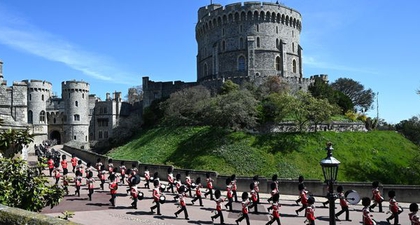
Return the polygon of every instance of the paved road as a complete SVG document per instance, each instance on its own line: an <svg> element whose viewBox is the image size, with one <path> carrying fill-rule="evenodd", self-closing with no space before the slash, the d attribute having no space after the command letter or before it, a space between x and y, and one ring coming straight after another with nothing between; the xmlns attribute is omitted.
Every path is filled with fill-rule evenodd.
<svg viewBox="0 0 420 225"><path fill-rule="evenodd" d="M82 187L81 193L80 197L74 195L75 188L71 185L69 188L70 194L64 197L60 204L52 209L46 207L41 213L56 217L65 211L71 211L76 214L70 220L77 223L93 225L122 224L126 225L137 224L181 225L182 224L213 224L211 217L215 208L215 203L205 198L202 207L197 204L192 205L190 197L187 200L187 208L190 220L185 220L182 213L177 219L174 214L178 209L172 193L165 193L167 199L166 203L161 205L161 211L162 215L153 214L149 208L152 206L151 189L144 189L142 183L139 186L141 191L145 193L145 198L138 202L138 209L133 209L130 205L132 201L126 193L126 186L123 185L118 188L118 195L115 208L109 204L110 195L105 184L105 190L96 189L92 201L88 201L86 185ZM298 196L280 195L280 202L283 206L280 208L281 222L284 225L304 224L305 219L303 211L298 217L294 211L300 207L294 203ZM261 194L261 203L258 208L259 214L250 213L250 220L252 225L266 224L270 218L267 209L270 205L266 200L269 196L268 194ZM328 214L330 209L322 207L322 202L327 199L318 197L315 204L316 208L315 214L317 225L325 225L329 224ZM361 224L362 207L359 203L358 205L351 206L350 217L353 221L337 221L337 224L350 225ZM223 211L226 224L234 224L239 215L241 207L240 203L233 203L233 212ZM400 216L400 224L410 224L408 218L408 203L399 203L405 210ZM386 219L390 214L374 212L372 214L375 220L380 224L387 224ZM384 210L387 211L388 207L388 203L384 203ZM336 206L337 210L341 210L337 200ZM214 224L219 224L219 220L215 219ZM99 188L99 181L94 185ZM70 172L70 177L74 175L69 168ZM340 217L344 220L344 214ZM247 224L243 220L241 224Z"/></svg>

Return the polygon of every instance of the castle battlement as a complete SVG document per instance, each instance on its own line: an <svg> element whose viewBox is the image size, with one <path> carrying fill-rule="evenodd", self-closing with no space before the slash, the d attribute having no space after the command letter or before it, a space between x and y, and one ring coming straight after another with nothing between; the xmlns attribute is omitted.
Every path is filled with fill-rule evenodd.
<svg viewBox="0 0 420 225"><path fill-rule="evenodd" d="M82 81L77 81L73 80L75 81L63 81L62 84L62 91L65 92L89 92L90 88L89 83Z"/></svg>

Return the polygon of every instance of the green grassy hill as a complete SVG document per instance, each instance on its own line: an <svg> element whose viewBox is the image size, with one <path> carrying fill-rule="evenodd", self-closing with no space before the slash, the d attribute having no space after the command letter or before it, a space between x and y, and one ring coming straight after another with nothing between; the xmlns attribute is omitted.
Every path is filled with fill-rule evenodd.
<svg viewBox="0 0 420 225"><path fill-rule="evenodd" d="M240 132L230 132L225 130L207 127L182 127L180 128L157 128L145 131L139 136L125 145L111 151L106 154L115 159L137 160L144 163L172 165L178 168L186 168L202 170L213 170L225 175L236 174L240 176L252 176L257 174L261 176L270 177L274 174L278 174L282 178L296 178L301 174L307 179L322 179L322 173L319 161L326 156L325 146L327 141L332 141L334 149L333 155L341 161L338 180L343 181L367 181L378 180L383 183L394 184L420 184L420 152L418 147L397 133L390 131L358 132L324 132L299 134L282 133L257 135Z"/></svg>

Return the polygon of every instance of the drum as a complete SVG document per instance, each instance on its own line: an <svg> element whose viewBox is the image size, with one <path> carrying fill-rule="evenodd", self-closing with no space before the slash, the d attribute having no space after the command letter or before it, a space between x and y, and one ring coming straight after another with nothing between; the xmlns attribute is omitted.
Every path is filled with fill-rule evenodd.
<svg viewBox="0 0 420 225"><path fill-rule="evenodd" d="M164 192L166 189L166 185L164 184L160 184L160 188L159 186L161 192Z"/></svg>
<svg viewBox="0 0 420 225"><path fill-rule="evenodd" d="M191 188L194 189L198 186L194 183L191 183Z"/></svg>
<svg viewBox="0 0 420 225"><path fill-rule="evenodd" d="M164 204L166 200L166 197L163 195L162 194L159 198L159 200L160 204Z"/></svg>
<svg viewBox="0 0 420 225"><path fill-rule="evenodd" d="M360 197L358 193L354 190L349 190L345 192L345 197L348 202L352 205L357 205L360 201Z"/></svg>
<svg viewBox="0 0 420 225"><path fill-rule="evenodd" d="M138 197L138 200L142 200L144 197L144 193L140 191L138 193L137 199Z"/></svg>

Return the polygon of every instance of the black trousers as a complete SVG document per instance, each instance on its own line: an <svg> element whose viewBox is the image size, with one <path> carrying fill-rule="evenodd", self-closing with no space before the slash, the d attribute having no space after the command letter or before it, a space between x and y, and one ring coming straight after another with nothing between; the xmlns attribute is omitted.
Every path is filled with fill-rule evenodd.
<svg viewBox="0 0 420 225"><path fill-rule="evenodd" d="M109 201L111 202L112 206L115 206L116 194L111 194L111 199Z"/></svg>
<svg viewBox="0 0 420 225"><path fill-rule="evenodd" d="M213 197L213 193L212 189L208 189L208 193L207 191L204 195L206 198L209 193L210 195L210 199L213 200L214 200Z"/></svg>
<svg viewBox="0 0 420 225"><path fill-rule="evenodd" d="M372 204L369 208L370 210L374 210L372 209L375 208L378 204L379 209L379 213L380 212L384 211L382 209L382 201L378 202L375 201L374 204Z"/></svg>
<svg viewBox="0 0 420 225"><path fill-rule="evenodd" d="M281 225L280 220L280 218L276 218L274 217L265 225L272 225L270 224L274 223L274 221L277 221L277 225Z"/></svg>
<svg viewBox="0 0 420 225"><path fill-rule="evenodd" d="M184 212L185 219L188 219L188 212L186 208L186 206L181 206L181 207L175 214L177 215L181 213L183 210Z"/></svg>
<svg viewBox="0 0 420 225"><path fill-rule="evenodd" d="M223 224L224 223L224 219L221 209L220 211L218 210L216 215L215 215L210 218L215 219L219 217L220 217L220 223Z"/></svg>
<svg viewBox="0 0 420 225"><path fill-rule="evenodd" d="M248 214L241 214L243 215L234 222L241 222L244 218L246 221L247 225L250 225L249 217Z"/></svg>
<svg viewBox="0 0 420 225"><path fill-rule="evenodd" d="M339 217L342 213L346 212L346 220L349 220L349 207L347 206L342 206L341 212L340 210L339 212L335 214L335 217Z"/></svg>
<svg viewBox="0 0 420 225"><path fill-rule="evenodd" d="M92 199L92 194L94 193L94 189L89 189L88 198L89 196L89 201L93 200Z"/></svg>
<svg viewBox="0 0 420 225"><path fill-rule="evenodd" d="M225 206L225 207L229 207L229 211L232 211L232 208L233 198L228 198L228 202Z"/></svg>
<svg viewBox="0 0 420 225"><path fill-rule="evenodd" d="M403 212L403 210L399 210L398 212L392 212L392 215L386 219L388 220L386 221L394 219L394 225L398 225L399 223L399 214Z"/></svg>
<svg viewBox="0 0 420 225"><path fill-rule="evenodd" d="M200 206L203 206L202 199L201 195L197 195L195 196L197 197L193 198L192 203L193 203L198 200L199 200Z"/></svg>
<svg viewBox="0 0 420 225"><path fill-rule="evenodd" d="M160 211L160 202L158 201L154 201L155 205L151 207L152 212L154 209L157 209L157 214L160 215L161 214Z"/></svg>

